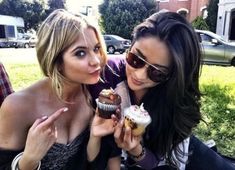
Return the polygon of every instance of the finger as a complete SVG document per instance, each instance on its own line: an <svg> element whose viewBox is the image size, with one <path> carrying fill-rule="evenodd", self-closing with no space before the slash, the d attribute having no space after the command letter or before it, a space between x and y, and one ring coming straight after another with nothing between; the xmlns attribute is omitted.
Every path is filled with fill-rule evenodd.
<svg viewBox="0 0 235 170"><path fill-rule="evenodd" d="M99 115L98 106L95 111L95 115Z"/></svg>
<svg viewBox="0 0 235 170"><path fill-rule="evenodd" d="M55 137L57 141L58 135L57 126L56 128L55 126Z"/></svg>
<svg viewBox="0 0 235 170"><path fill-rule="evenodd" d="M43 116L43 117L36 120L31 127L31 129L35 129L38 125L47 119L49 118L47 116Z"/></svg>
<svg viewBox="0 0 235 170"><path fill-rule="evenodd" d="M117 116L113 114L112 113L111 118L113 121L114 122L116 122L116 124L119 120Z"/></svg>
<svg viewBox="0 0 235 170"><path fill-rule="evenodd" d="M116 115L118 119L121 119L121 115L122 117L121 112L121 108L118 108L116 111Z"/></svg>
<svg viewBox="0 0 235 170"><path fill-rule="evenodd" d="M131 141L131 128L129 127L127 127L125 128L124 139L123 139L125 143L130 143Z"/></svg>
<svg viewBox="0 0 235 170"><path fill-rule="evenodd" d="M45 126L50 126L59 118L61 114L66 112L69 110L67 109L69 108L66 107L62 108L58 110L50 116L49 116L47 120L42 123L44 127Z"/></svg>
<svg viewBox="0 0 235 170"><path fill-rule="evenodd" d="M114 138L117 140L119 140L121 136L123 127L123 121L120 121L115 128L114 134Z"/></svg>

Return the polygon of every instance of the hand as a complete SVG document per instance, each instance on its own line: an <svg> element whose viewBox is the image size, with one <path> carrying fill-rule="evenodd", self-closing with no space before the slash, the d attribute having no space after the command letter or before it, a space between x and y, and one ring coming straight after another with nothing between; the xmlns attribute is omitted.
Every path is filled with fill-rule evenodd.
<svg viewBox="0 0 235 170"><path fill-rule="evenodd" d="M26 162L30 160L34 162L38 162L43 158L54 143L56 142L57 138L57 130L55 124L54 124L56 120L60 117L60 115L68 110L68 108L61 108L54 113L49 117L45 116L41 118L36 120L29 130L27 138L24 152L22 157L22 161L25 157Z"/></svg>
<svg viewBox="0 0 235 170"><path fill-rule="evenodd" d="M115 126L116 126L118 121L118 117L115 115L113 114L111 117L111 119L105 119L101 117L97 116L99 115L98 113L98 109L96 109L96 113L92 121L91 128L91 135L95 136L96 137L102 137L113 133L114 131ZM119 108L116 112L117 112L117 115L118 115L120 111L119 112Z"/></svg>
<svg viewBox="0 0 235 170"><path fill-rule="evenodd" d="M114 134L115 141L119 147L127 151L130 151L134 153L139 151L139 147L141 149L139 146L141 145L140 142L142 138L142 136L133 136L131 132L131 128L129 127L124 127L124 121L122 120L116 125L115 129ZM137 148L138 150L138 151L136 150Z"/></svg>

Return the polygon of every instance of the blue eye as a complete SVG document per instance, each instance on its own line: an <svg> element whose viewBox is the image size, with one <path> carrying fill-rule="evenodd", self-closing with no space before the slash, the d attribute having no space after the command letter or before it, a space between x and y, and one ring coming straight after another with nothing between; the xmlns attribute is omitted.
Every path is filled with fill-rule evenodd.
<svg viewBox="0 0 235 170"><path fill-rule="evenodd" d="M82 57L86 56L86 52L83 50L79 50L75 52L75 55L80 58L81 57Z"/></svg>

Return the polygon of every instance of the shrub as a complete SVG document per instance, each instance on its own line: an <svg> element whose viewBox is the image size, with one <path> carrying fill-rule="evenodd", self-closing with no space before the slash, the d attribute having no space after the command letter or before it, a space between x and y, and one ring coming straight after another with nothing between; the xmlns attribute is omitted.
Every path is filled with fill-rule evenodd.
<svg viewBox="0 0 235 170"><path fill-rule="evenodd" d="M202 17L203 16L198 16L198 18L197 16L195 20L193 20L192 25L195 29L204 30L208 30L209 28L209 27L206 22Z"/></svg>

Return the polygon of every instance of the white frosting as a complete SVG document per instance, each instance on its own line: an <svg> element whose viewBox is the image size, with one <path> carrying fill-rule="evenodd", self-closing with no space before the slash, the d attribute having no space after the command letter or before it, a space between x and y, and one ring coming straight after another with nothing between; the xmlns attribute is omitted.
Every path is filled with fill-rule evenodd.
<svg viewBox="0 0 235 170"><path fill-rule="evenodd" d="M127 107L124 111L124 117L127 117L133 120L135 123L143 125L146 127L147 125L151 123L151 118L146 110L144 108L142 103L140 107L136 105L133 105L128 108Z"/></svg>

